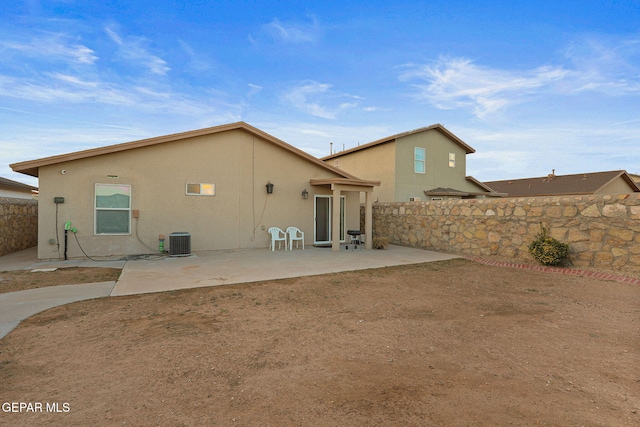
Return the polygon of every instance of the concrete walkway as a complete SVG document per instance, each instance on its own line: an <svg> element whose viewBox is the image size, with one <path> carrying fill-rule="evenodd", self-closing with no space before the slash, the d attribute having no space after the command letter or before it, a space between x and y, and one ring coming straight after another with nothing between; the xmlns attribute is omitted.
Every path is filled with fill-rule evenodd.
<svg viewBox="0 0 640 427"><path fill-rule="evenodd" d="M16 292L0 294L0 338L4 337L24 319L41 311L72 302L101 297L139 294L182 289L297 277L436 261L456 258L456 256L423 250L392 245L387 250L365 250L332 252L330 248L309 247L302 249L270 251L266 249L199 252L187 257L153 257L149 259L114 259L102 261L93 261L86 259L38 262L35 248L0 257L0 271L23 269L78 267L105 267L122 268L123 272L117 282L106 282L89 284L56 286Z"/></svg>
<svg viewBox="0 0 640 427"><path fill-rule="evenodd" d="M35 314L48 309L73 302L96 298L109 296L115 285L115 281L98 283L74 285L65 285L41 288L15 292L0 294L0 338L4 337L19 324L19 322Z"/></svg>
<svg viewBox="0 0 640 427"><path fill-rule="evenodd" d="M58 306L77 301L109 296L115 285L115 281L97 283L55 286L8 293L0 293L0 339L6 335L17 326L19 322L39 312ZM50 268L83 267L124 268L126 261L120 259L100 261L94 261L87 259L81 259L39 262L37 258L37 247L28 249L0 257L0 271L27 270Z"/></svg>

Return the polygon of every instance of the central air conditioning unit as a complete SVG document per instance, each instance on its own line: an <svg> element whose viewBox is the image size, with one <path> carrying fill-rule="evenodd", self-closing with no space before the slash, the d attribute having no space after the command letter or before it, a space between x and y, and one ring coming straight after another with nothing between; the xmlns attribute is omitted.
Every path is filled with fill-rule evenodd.
<svg viewBox="0 0 640 427"><path fill-rule="evenodd" d="M420 197L411 197L410 196L409 201L421 201Z"/></svg>
<svg viewBox="0 0 640 427"><path fill-rule="evenodd" d="M169 235L169 256L187 256L191 255L191 237L190 233L186 232L174 232Z"/></svg>

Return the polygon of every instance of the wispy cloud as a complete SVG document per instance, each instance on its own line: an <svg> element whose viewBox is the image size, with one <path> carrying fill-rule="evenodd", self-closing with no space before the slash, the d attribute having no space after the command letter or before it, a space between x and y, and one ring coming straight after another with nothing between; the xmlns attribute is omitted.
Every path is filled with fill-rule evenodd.
<svg viewBox="0 0 640 427"><path fill-rule="evenodd" d="M437 108L445 110L460 109L469 109L476 117L483 118L534 98L549 95L569 96L589 92L599 93L608 96L634 96L640 93L640 67L637 62L640 57L640 38L617 39L600 35L588 35L575 38L563 51L565 65L547 65L525 70L512 70L479 65L467 58L440 57L431 64L411 64L403 66L404 70L400 75L400 81L408 83L416 90L414 95L417 99L429 102Z"/></svg>
<svg viewBox="0 0 640 427"><path fill-rule="evenodd" d="M165 60L149 52L146 46L148 42L147 38L128 36L122 37L113 27L106 27L105 31L109 37L118 47L118 52L124 60L131 64L146 67L152 74L161 75L166 75L171 69Z"/></svg>
<svg viewBox="0 0 640 427"><path fill-rule="evenodd" d="M237 121L243 104L225 90L217 90L213 87L193 89L189 82L181 81L174 82L164 77L170 71L167 62L151 50L152 44L147 38L128 35L113 22L96 33L102 39L94 40L94 46L100 46L100 59L90 46L77 41L83 39L82 30L70 25L66 34L50 32L46 36L15 32L0 31L0 56L11 59L0 67L0 98L10 105L34 112L43 109L52 111L77 109L70 126L74 126L87 114L102 114L111 118L123 116L125 123L134 116L147 117L171 117L165 122L159 121L161 127L170 123L187 123ZM181 45L193 59L197 58L196 52L186 44ZM106 40L117 47L110 52L103 50ZM260 88L255 84L250 90L256 94ZM2 115L10 114L6 108Z"/></svg>
<svg viewBox="0 0 640 427"><path fill-rule="evenodd" d="M356 96L340 93L336 91L332 91L332 84L322 83L314 81L307 81L300 85L292 88L283 97L287 102L305 113L318 117L328 119L335 119L340 112L356 107L359 104L350 100L357 100L362 98ZM345 98L351 101L341 102Z"/></svg>
<svg viewBox="0 0 640 427"><path fill-rule="evenodd" d="M58 73L46 73L45 75L34 78L11 77L0 75L0 95L15 98L32 101L56 103L57 102L86 103L86 102L123 105L132 105L137 101L128 91L97 81L83 80L75 76Z"/></svg>
<svg viewBox="0 0 640 427"><path fill-rule="evenodd" d="M247 95L247 97L251 97L255 95L263 90L263 87L261 86L249 83L248 85L250 89Z"/></svg>
<svg viewBox="0 0 640 427"><path fill-rule="evenodd" d="M178 40L180 46L183 52L188 56L189 60L186 66L190 69L198 72L202 72L210 70L212 66L204 57L204 56L196 52L196 50L188 43L183 40Z"/></svg>
<svg viewBox="0 0 640 427"><path fill-rule="evenodd" d="M230 97L222 92L200 94L196 96L186 93L174 91L170 88L163 89L153 86L151 81L148 85L140 84L130 84L106 81L85 79L76 76L59 73L47 73L41 76L26 78L0 75L0 95L17 99L46 103L50 105L69 104L99 105L105 107L126 107L130 114L166 114L179 115L194 117L213 117L222 111L226 113L240 110L240 106L236 103L225 101Z"/></svg>
<svg viewBox="0 0 640 427"><path fill-rule="evenodd" d="M28 41L6 40L0 40L0 48L5 51L5 55L14 55L16 54L32 58L45 59L49 61L58 61L62 60L80 64L93 64L98 58L94 50L84 45L71 41L67 35L52 33L47 33L46 35L34 37Z"/></svg>
<svg viewBox="0 0 640 427"><path fill-rule="evenodd" d="M529 71L511 71L479 66L469 59L440 57L434 65L407 65L408 70L401 74L400 80L404 82L419 81L412 86L418 90L415 96L431 103L438 108L443 109L467 108L472 110L474 115L482 117L500 110L511 104L521 102L525 96L533 94L566 77L571 71L558 67L543 66Z"/></svg>
<svg viewBox="0 0 640 427"><path fill-rule="evenodd" d="M637 63L640 56L640 38L631 38L617 39L594 34L575 38L564 51L565 56L576 70L576 79L572 84L574 91L597 91L614 96L636 94L640 91L640 68Z"/></svg>
<svg viewBox="0 0 640 427"><path fill-rule="evenodd" d="M311 22L285 22L275 17L271 22L262 26L262 32L274 40L287 43L299 44L310 43L314 43L318 41L322 35L322 31L317 19L311 15Z"/></svg>

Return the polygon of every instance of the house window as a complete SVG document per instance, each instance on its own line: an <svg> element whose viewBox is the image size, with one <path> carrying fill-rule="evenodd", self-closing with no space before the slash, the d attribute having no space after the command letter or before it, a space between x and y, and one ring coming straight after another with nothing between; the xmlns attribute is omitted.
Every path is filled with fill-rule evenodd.
<svg viewBox="0 0 640 427"><path fill-rule="evenodd" d="M425 172L425 160L426 156L425 152L425 148L418 147L414 147L414 172L417 173L424 174Z"/></svg>
<svg viewBox="0 0 640 427"><path fill-rule="evenodd" d="M455 168L455 153L449 153L449 158L448 163L450 168Z"/></svg>
<svg viewBox="0 0 640 427"><path fill-rule="evenodd" d="M186 194L189 195L214 196L215 194L215 184L207 183L186 183Z"/></svg>
<svg viewBox="0 0 640 427"><path fill-rule="evenodd" d="M94 231L96 235L107 234L130 234L131 202L131 186L119 184L95 184L95 210Z"/></svg>

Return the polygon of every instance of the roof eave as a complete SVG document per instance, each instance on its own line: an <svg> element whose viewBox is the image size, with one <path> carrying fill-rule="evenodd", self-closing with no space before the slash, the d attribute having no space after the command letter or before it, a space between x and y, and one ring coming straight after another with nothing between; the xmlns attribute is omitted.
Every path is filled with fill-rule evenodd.
<svg viewBox="0 0 640 427"><path fill-rule="evenodd" d="M620 173L616 178L620 177L624 179L627 183L634 191L635 192L640 192L640 185L632 179L630 175L625 171L621 171ZM610 183L608 183L604 185L608 185Z"/></svg>
<svg viewBox="0 0 640 427"><path fill-rule="evenodd" d="M472 193L464 192L434 192L424 191L425 196L454 196L463 197L468 196Z"/></svg>
<svg viewBox="0 0 640 427"><path fill-rule="evenodd" d="M532 194L528 194L514 195L510 193L506 193L508 198L517 198L540 197L551 197L572 196L576 196L591 195L596 194L593 192L564 192L560 193L548 193Z"/></svg>
<svg viewBox="0 0 640 427"><path fill-rule="evenodd" d="M481 188L485 189L488 192L495 192L493 189L481 182L472 176L466 176L465 179L475 184Z"/></svg>
<svg viewBox="0 0 640 427"><path fill-rule="evenodd" d="M348 185L368 187L381 186L381 181L366 180L355 178L325 178L323 179L311 179L310 184L314 186L331 185L335 184L342 185Z"/></svg>
<svg viewBox="0 0 640 427"><path fill-rule="evenodd" d="M355 147L320 158L320 160L325 161L348 154L370 148L379 145L395 141L400 138L429 130L438 130L463 148L467 154L475 153L475 149L474 149L448 130L442 124L436 124L429 126L420 128L400 133L383 138Z"/></svg>

